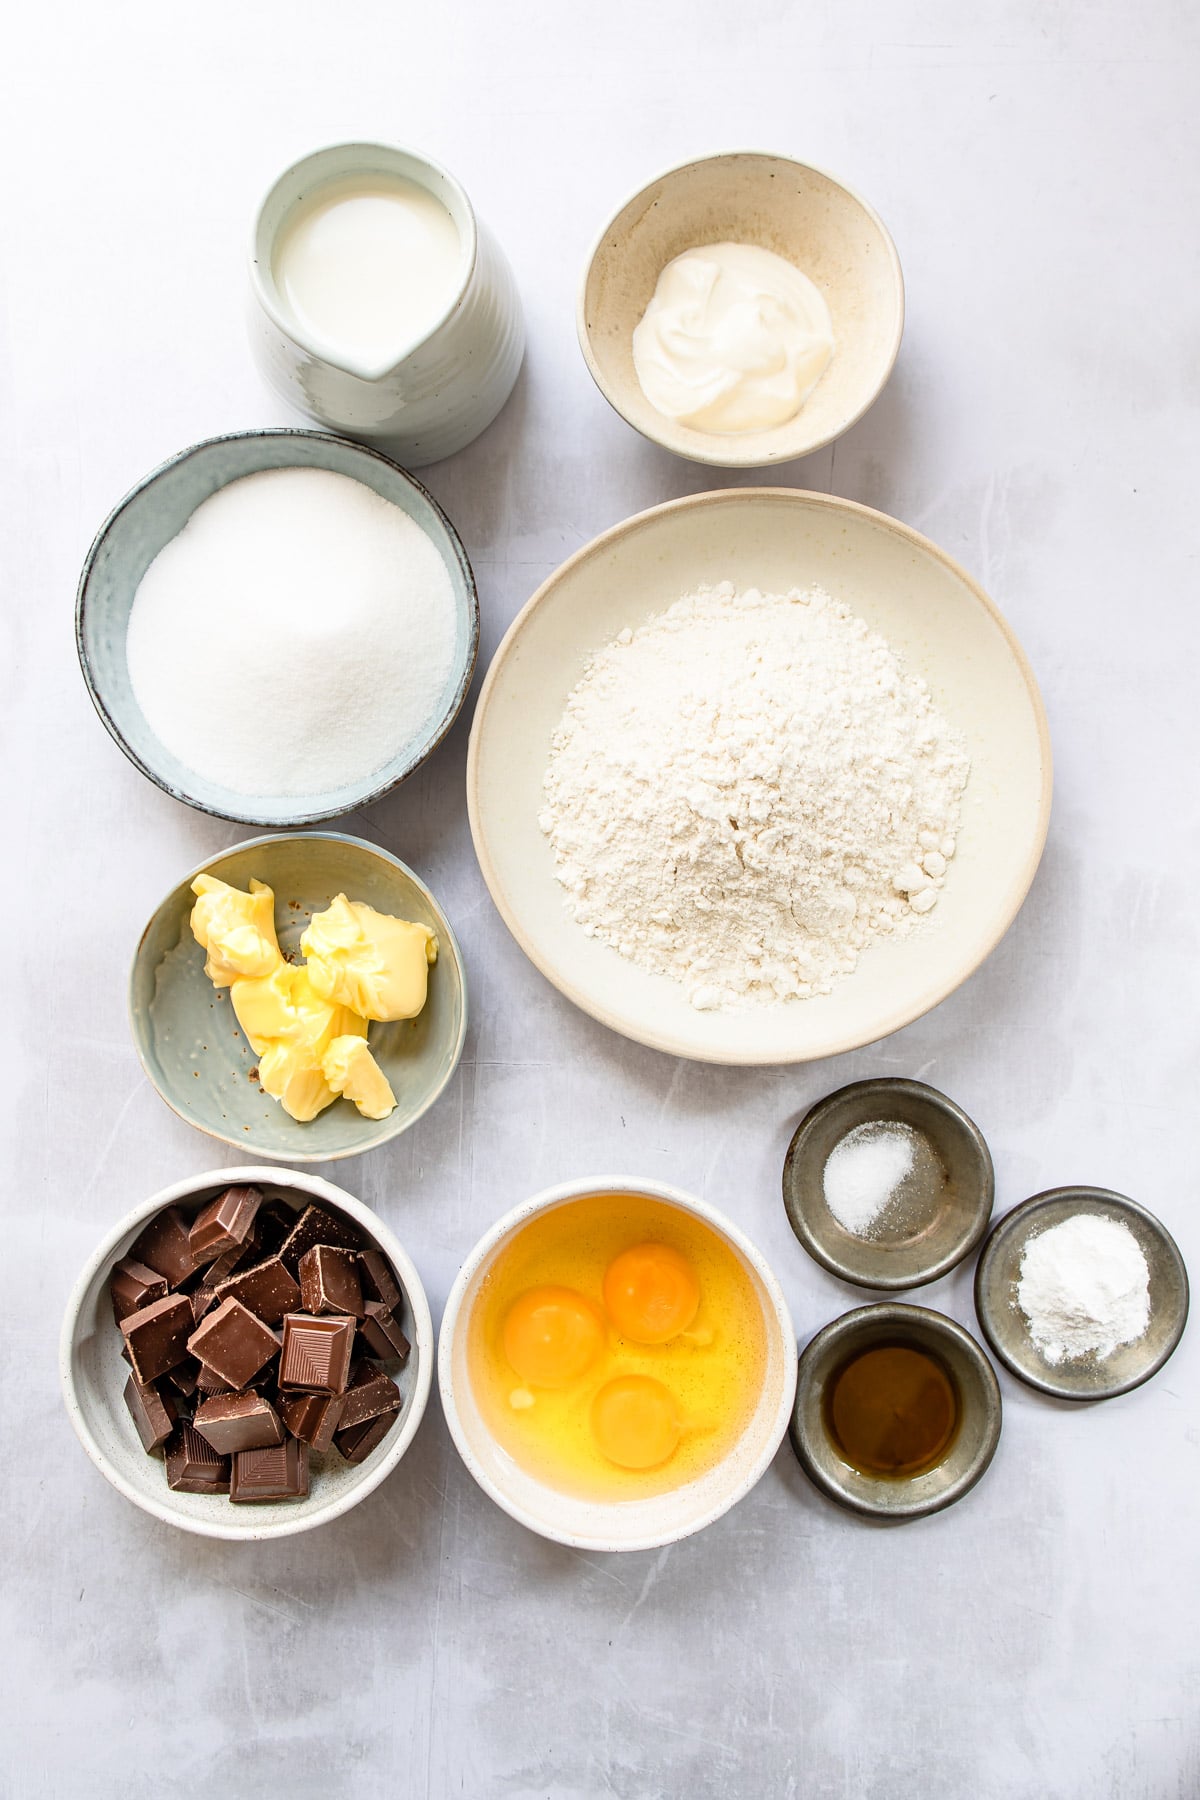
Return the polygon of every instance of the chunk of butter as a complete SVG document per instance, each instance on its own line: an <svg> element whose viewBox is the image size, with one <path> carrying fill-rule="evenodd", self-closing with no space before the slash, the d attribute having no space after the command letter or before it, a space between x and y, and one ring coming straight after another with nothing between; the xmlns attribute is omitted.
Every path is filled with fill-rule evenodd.
<svg viewBox="0 0 1200 1800"><path fill-rule="evenodd" d="M300 941L314 989L321 995L371 1020L386 1022L415 1018L422 1010L427 1000L429 966L436 962L438 951L437 937L429 928L377 912L365 903L351 901L339 893L324 912L314 915Z"/></svg>
<svg viewBox="0 0 1200 1800"><path fill-rule="evenodd" d="M192 882L192 890L198 897L190 918L192 933L207 953L205 971L216 987L226 987L239 977L262 977L270 974L281 961L274 923L274 892L268 885L252 880L248 894L203 873Z"/></svg>
<svg viewBox="0 0 1200 1800"><path fill-rule="evenodd" d="M324 1077L332 1090L352 1100L362 1115L373 1120L381 1120L389 1116L396 1106L395 1096L387 1079L371 1052L363 1036L344 1035L333 1039L325 1053L322 1064Z"/></svg>

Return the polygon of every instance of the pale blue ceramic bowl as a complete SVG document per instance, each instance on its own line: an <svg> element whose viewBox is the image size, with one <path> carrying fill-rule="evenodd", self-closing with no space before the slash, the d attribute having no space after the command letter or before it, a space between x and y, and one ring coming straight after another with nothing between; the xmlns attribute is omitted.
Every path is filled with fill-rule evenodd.
<svg viewBox="0 0 1200 1800"><path fill-rule="evenodd" d="M138 769L167 793L200 810L238 822L277 827L304 825L332 818L375 801L410 775L443 740L462 705L471 682L479 641L479 604L473 574L458 533L433 499L412 476L377 451L316 431L271 429L238 433L203 441L161 465L123 499L99 531L86 560L77 593L76 638L81 667L94 704L108 732ZM354 785L299 796L245 795L208 781L175 758L151 731L132 693L126 658L127 625L137 588L154 557L177 535L200 504L231 481L260 471L285 467L317 468L347 475L403 509L431 537L449 572L455 601L456 629L454 657L430 730L402 748L390 762ZM178 654L187 657L188 644L181 640Z"/></svg>
<svg viewBox="0 0 1200 1800"><path fill-rule="evenodd" d="M334 833L310 832L251 839L209 859L187 873L156 910L142 934L132 964L129 994L130 1025L140 1062L162 1098L185 1122L247 1154L293 1164L338 1159L376 1149L413 1125L444 1091L459 1061L465 1039L467 1006L462 957L450 923L432 893L406 865L384 850L359 839ZM382 911L432 927L439 939L439 961L430 969L428 1002L416 1020L369 1026L369 1042L396 1095L397 1109L384 1121L366 1120L348 1100L340 1099L310 1122L296 1122L253 1079L257 1060L237 1025L226 990L215 990L204 972L205 955L190 931L191 881L203 871L244 889L253 876L274 888L277 934L282 951L299 955L299 939L313 912L324 909L338 891Z"/></svg>

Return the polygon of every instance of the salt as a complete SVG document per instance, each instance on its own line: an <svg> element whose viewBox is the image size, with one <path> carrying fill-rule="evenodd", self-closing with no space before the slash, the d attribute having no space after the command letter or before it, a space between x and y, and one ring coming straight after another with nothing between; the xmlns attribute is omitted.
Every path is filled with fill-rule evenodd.
<svg viewBox="0 0 1200 1800"><path fill-rule="evenodd" d="M1100 1361L1144 1334L1150 1318L1148 1265L1143 1251L1126 1223L1104 1215L1078 1213L1028 1239L1022 1254L1016 1299L1028 1322L1033 1341L1049 1364L1090 1356Z"/></svg>
<svg viewBox="0 0 1200 1800"><path fill-rule="evenodd" d="M825 1201L834 1218L847 1231L858 1236L868 1235L913 1169L916 1134L903 1123L869 1121L853 1129L837 1143L826 1162L823 1181Z"/></svg>
<svg viewBox="0 0 1200 1800"><path fill-rule="evenodd" d="M230 483L201 504L149 566L136 593L128 624L127 661L133 693L152 731L186 769L239 795L320 796L360 783L437 725L453 660L456 632L454 597L449 571L432 539L407 513L354 479L325 470L290 468L259 472Z"/></svg>

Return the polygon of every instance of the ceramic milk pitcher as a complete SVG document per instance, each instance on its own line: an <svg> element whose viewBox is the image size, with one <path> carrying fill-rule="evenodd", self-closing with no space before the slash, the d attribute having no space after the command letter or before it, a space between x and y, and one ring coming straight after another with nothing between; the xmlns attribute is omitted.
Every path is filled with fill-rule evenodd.
<svg viewBox="0 0 1200 1800"><path fill-rule="evenodd" d="M525 348L523 318L512 271L499 246L478 219L464 190L454 177L429 158L398 146L348 142L316 151L290 167L274 184L257 212L251 250L252 304L250 326L255 357L267 381L285 400L324 425L355 438L386 441L387 450L408 466L421 466L449 456L472 441L498 414L514 386ZM322 183L398 177L421 187L444 206L457 230L462 252L449 305L383 366L372 366L300 324L276 282L275 251L283 227Z"/></svg>

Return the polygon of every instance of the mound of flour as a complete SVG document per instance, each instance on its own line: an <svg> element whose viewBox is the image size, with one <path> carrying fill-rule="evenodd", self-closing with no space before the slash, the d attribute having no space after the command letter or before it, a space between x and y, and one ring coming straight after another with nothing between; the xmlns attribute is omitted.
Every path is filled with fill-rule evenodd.
<svg viewBox="0 0 1200 1800"><path fill-rule="evenodd" d="M540 823L552 845L568 907L582 928L640 966L678 979L699 1010L825 995L873 940L906 933L935 906L954 849L961 795L970 771L963 736L936 710L924 681L906 672L891 645L845 606L818 589L769 595L724 584L687 596L597 653L573 692L552 742Z"/></svg>

